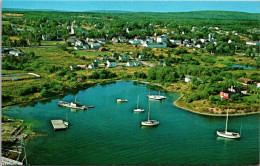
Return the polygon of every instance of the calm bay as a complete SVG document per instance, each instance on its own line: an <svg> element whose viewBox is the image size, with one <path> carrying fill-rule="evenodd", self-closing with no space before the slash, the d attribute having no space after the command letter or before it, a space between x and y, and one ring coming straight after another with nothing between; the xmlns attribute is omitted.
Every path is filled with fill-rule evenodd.
<svg viewBox="0 0 260 166"><path fill-rule="evenodd" d="M173 102L180 96L176 94L162 91L161 94L166 95L167 99L163 101L150 101L151 107L151 119L155 119L160 121L160 126L149 128L140 126L140 122L147 119L148 107L148 100L147 96L149 92L148 85L129 81L117 81L116 83L101 85L99 84L93 87L80 91L75 94L70 94L61 99L55 99L46 103L38 103L33 106L24 106L26 107L14 106L3 110L3 113L12 117L24 119L33 124L33 130L40 133L47 134L47 136L41 136L29 141L26 147L27 156L29 164L53 165L60 164L86 165L113 164L132 164L136 165L145 164L169 164L173 165L186 164L198 164L207 165L211 164L230 165L237 165L259 164L259 114L253 115L234 117L230 117L228 127L230 131L239 131L242 123L242 138L239 140L232 140L216 137L216 130L224 130L225 126L225 117L215 117L198 115L181 109L173 105ZM89 109L85 111L76 111L56 105L59 100L72 102L77 94L78 101L86 105L95 105L95 108ZM66 119L66 113L70 124L68 129L64 131L54 131L52 126L50 120L55 119ZM133 110L136 107L138 94L140 98L138 106L145 109L145 113L134 113ZM127 103L117 103L116 98L128 99ZM151 94L158 94L157 87L153 87L150 91Z"/></svg>

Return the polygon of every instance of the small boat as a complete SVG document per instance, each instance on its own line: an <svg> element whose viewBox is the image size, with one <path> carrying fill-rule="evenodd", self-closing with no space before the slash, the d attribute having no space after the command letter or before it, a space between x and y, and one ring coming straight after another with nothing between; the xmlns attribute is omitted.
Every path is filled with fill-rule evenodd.
<svg viewBox="0 0 260 166"><path fill-rule="evenodd" d="M148 118L148 120L146 121L142 121L141 124L143 126L155 126L159 125L159 121L155 120L150 120L150 102L149 104Z"/></svg>
<svg viewBox="0 0 260 166"><path fill-rule="evenodd" d="M122 100L124 99L117 99L117 102L128 102L128 100L126 99Z"/></svg>
<svg viewBox="0 0 260 166"><path fill-rule="evenodd" d="M149 91L149 95L146 96L151 100L161 100L166 99L166 96L160 95L160 90L158 85L158 90L159 94L157 95L150 95L150 88Z"/></svg>
<svg viewBox="0 0 260 166"><path fill-rule="evenodd" d="M138 94L137 107L137 108L132 111L137 112L144 112L146 110L138 108L139 96Z"/></svg>
<svg viewBox="0 0 260 166"><path fill-rule="evenodd" d="M218 136L226 138L237 139L238 139L242 136L238 133L234 132L229 132L227 131L228 119L228 109L227 111L226 126L225 131L218 131L216 132Z"/></svg>
<svg viewBox="0 0 260 166"><path fill-rule="evenodd" d="M58 101L58 105L69 108L76 109L86 110L88 107L86 105L82 105L78 103L76 99L77 99L77 94L75 97L75 102L70 102Z"/></svg>
<svg viewBox="0 0 260 166"><path fill-rule="evenodd" d="M68 128L69 124L68 120L68 116L66 112L66 121L63 121L64 125Z"/></svg>

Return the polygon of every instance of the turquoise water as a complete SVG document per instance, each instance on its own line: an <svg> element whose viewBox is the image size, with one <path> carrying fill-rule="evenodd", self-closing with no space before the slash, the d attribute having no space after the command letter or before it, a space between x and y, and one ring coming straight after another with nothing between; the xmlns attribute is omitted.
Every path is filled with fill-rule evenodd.
<svg viewBox="0 0 260 166"><path fill-rule="evenodd" d="M232 65L232 67L237 67L245 69L248 69L251 70L256 68L249 66L248 67L241 65Z"/></svg>
<svg viewBox="0 0 260 166"><path fill-rule="evenodd" d="M116 83L104 85L97 85L88 89L77 92L77 100L87 105L95 105L95 108L84 111L79 111L75 112L68 109L57 106L58 99L45 103L39 103L33 106L22 107L16 106L12 107L8 110L3 110L4 114L19 118L23 118L34 124L33 130L49 135L36 138L28 142L26 148L29 164L46 164L50 165L63 164L83 165L116 164L133 164L137 165L158 164L169 164L173 165L184 164L199 164L205 165L214 164L230 165L239 164L243 165L248 164L259 164L259 115L254 115L238 117L230 117L229 122L229 130L239 132L241 123L243 126L241 140L230 140L216 137L215 130L223 130L225 126L225 117L210 117L194 114L178 108L171 103L179 97L177 94L162 92L162 94L167 95L167 99L163 101L151 101L151 119L155 119L160 121L160 125L156 127L150 128L140 126L140 122L147 119L148 101L147 97L148 91L147 85L143 84L137 84L133 82L116 82ZM71 126L65 131L61 131L55 132L52 127L50 119L66 119L66 112L68 116ZM140 97L139 107L146 109L146 113L133 113L132 109L136 106L138 94ZM75 94L70 94L60 100L66 101L70 101L74 100ZM116 103L116 98L128 99L128 103ZM157 88L151 89L151 94L157 94Z"/></svg>

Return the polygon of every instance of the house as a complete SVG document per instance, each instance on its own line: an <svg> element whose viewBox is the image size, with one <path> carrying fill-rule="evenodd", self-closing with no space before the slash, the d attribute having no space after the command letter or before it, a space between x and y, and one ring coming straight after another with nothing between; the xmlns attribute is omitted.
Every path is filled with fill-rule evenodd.
<svg viewBox="0 0 260 166"><path fill-rule="evenodd" d="M112 42L117 43L118 43L118 39L115 37L113 37L112 40Z"/></svg>
<svg viewBox="0 0 260 166"><path fill-rule="evenodd" d="M96 49L96 50L100 48L101 46L101 44L99 43L90 42L87 44L90 44L91 49Z"/></svg>
<svg viewBox="0 0 260 166"><path fill-rule="evenodd" d="M131 39L129 41L130 44L141 44L141 41L138 39L133 39L135 40Z"/></svg>
<svg viewBox="0 0 260 166"><path fill-rule="evenodd" d="M220 97L223 98L229 99L230 96L229 93L220 92Z"/></svg>
<svg viewBox="0 0 260 166"><path fill-rule="evenodd" d="M95 62L99 63L103 61L100 59L95 59L94 62Z"/></svg>
<svg viewBox="0 0 260 166"><path fill-rule="evenodd" d="M231 43L236 43L230 39L228 41L229 45Z"/></svg>
<svg viewBox="0 0 260 166"><path fill-rule="evenodd" d="M76 46L75 45L74 50L80 50L81 48L82 47Z"/></svg>
<svg viewBox="0 0 260 166"><path fill-rule="evenodd" d="M185 39L183 42L183 44L185 44L186 46L186 44L190 43L189 40Z"/></svg>
<svg viewBox="0 0 260 166"><path fill-rule="evenodd" d="M191 78L193 78L189 75L188 75L186 76L185 77L185 82L187 82L187 83L191 82Z"/></svg>
<svg viewBox="0 0 260 166"><path fill-rule="evenodd" d="M186 47L192 47L194 45L190 44L186 44Z"/></svg>
<svg viewBox="0 0 260 166"><path fill-rule="evenodd" d="M18 50L17 51L13 50L8 52L10 53L8 54L16 56L20 56L24 55L24 53Z"/></svg>
<svg viewBox="0 0 260 166"><path fill-rule="evenodd" d="M107 51L107 49L103 47L101 47L100 46L99 51Z"/></svg>
<svg viewBox="0 0 260 166"><path fill-rule="evenodd" d="M145 59L145 56L143 55L139 55L138 58L141 59Z"/></svg>
<svg viewBox="0 0 260 166"><path fill-rule="evenodd" d="M260 83L257 83L257 88L260 88Z"/></svg>
<svg viewBox="0 0 260 166"><path fill-rule="evenodd" d="M127 38L123 36L119 36L119 42L124 43L128 40L125 39Z"/></svg>
<svg viewBox="0 0 260 166"><path fill-rule="evenodd" d="M116 67L116 61L112 59L108 60L107 61L107 67L109 68Z"/></svg>
<svg viewBox="0 0 260 166"><path fill-rule="evenodd" d="M49 35L42 35L42 40L47 41L51 41L51 36Z"/></svg>
<svg viewBox="0 0 260 166"><path fill-rule="evenodd" d="M160 65L164 67L165 65L166 67L166 62L165 61L161 61L157 63L159 64L157 65Z"/></svg>
<svg viewBox="0 0 260 166"><path fill-rule="evenodd" d="M77 82L83 82L83 79L81 78L77 78Z"/></svg>
<svg viewBox="0 0 260 166"><path fill-rule="evenodd" d="M88 65L89 70L90 69L95 69L99 68L98 63L99 62L94 62Z"/></svg>
<svg viewBox="0 0 260 166"><path fill-rule="evenodd" d="M88 46L90 45L84 45L82 48L86 50L91 48Z"/></svg>
<svg viewBox="0 0 260 166"><path fill-rule="evenodd" d="M203 46L200 44L198 44L194 47L198 48L202 48Z"/></svg>
<svg viewBox="0 0 260 166"><path fill-rule="evenodd" d="M180 40L170 39L169 41L173 44L182 44L182 41Z"/></svg>
<svg viewBox="0 0 260 166"><path fill-rule="evenodd" d="M130 33L131 31L131 29L130 28L126 28L126 33Z"/></svg>
<svg viewBox="0 0 260 166"><path fill-rule="evenodd" d="M167 44L165 43L159 44L161 43L146 43L142 45L145 47L167 47Z"/></svg>
<svg viewBox="0 0 260 166"><path fill-rule="evenodd" d="M125 61L130 59L131 58L127 55L119 55L119 60L121 61Z"/></svg>
<svg viewBox="0 0 260 166"><path fill-rule="evenodd" d="M95 39L93 40L101 44L106 44L106 40L103 38L97 38L99 39Z"/></svg>
<svg viewBox="0 0 260 166"><path fill-rule="evenodd" d="M126 66L139 66L139 62L135 61L128 61L126 64Z"/></svg>
<svg viewBox="0 0 260 166"><path fill-rule="evenodd" d="M258 41L249 41L245 43L247 44L245 45L252 46L256 46L257 45L258 47L259 43Z"/></svg>
<svg viewBox="0 0 260 166"><path fill-rule="evenodd" d="M75 45L76 46L83 47L83 42L79 41L81 40L76 40Z"/></svg>
<svg viewBox="0 0 260 166"><path fill-rule="evenodd" d="M161 43L165 41L167 41L167 36L166 35L162 35L162 36L157 37L156 41L157 43Z"/></svg>

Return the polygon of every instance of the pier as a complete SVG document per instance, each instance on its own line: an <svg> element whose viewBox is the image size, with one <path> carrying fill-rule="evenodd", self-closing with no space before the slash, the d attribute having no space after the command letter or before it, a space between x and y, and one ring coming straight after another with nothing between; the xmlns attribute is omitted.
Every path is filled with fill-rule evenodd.
<svg viewBox="0 0 260 166"><path fill-rule="evenodd" d="M63 120L51 120L51 122L55 131L58 130L65 130L67 128L64 123Z"/></svg>

